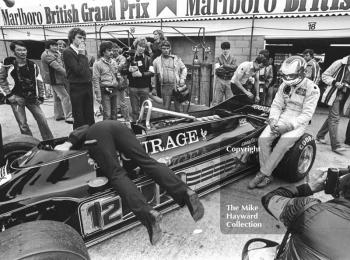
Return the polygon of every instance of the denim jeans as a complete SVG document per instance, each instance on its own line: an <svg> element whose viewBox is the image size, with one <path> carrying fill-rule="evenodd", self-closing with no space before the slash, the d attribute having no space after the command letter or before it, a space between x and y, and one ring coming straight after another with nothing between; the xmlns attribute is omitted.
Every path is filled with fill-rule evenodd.
<svg viewBox="0 0 350 260"><path fill-rule="evenodd" d="M131 104L132 112L132 119L134 122L138 119L141 106L144 101L148 99L149 90L148 86L147 88L130 88L129 91L129 95Z"/></svg>
<svg viewBox="0 0 350 260"><path fill-rule="evenodd" d="M276 94L278 90L278 87L273 86L269 86L267 90L267 93L265 101L265 105L267 106L271 106L271 105Z"/></svg>
<svg viewBox="0 0 350 260"><path fill-rule="evenodd" d="M324 139L328 131L329 131L331 146L332 150L334 150L339 147L341 146L338 137L338 127L340 119L340 102L343 98L343 94L342 93L338 93L334 101L332 106L329 110L329 114L323 125L317 134L316 138L320 139Z"/></svg>
<svg viewBox="0 0 350 260"><path fill-rule="evenodd" d="M39 102L29 102L23 98L15 95L10 98L10 104L17 122L21 132L23 134L32 136L32 133L28 125L27 120L25 109L26 107L32 114L37 123L43 140L52 139L54 138L51 132L44 114L40 107Z"/></svg>
<svg viewBox="0 0 350 260"><path fill-rule="evenodd" d="M218 77L216 77L215 85L214 90L214 95L213 97L212 106L215 106L224 101L232 97L233 97L233 95L230 84L230 80L225 80Z"/></svg>
<svg viewBox="0 0 350 260"><path fill-rule="evenodd" d="M171 101L174 101L174 109L176 112L180 112L181 104L176 100L175 99L173 95L173 90L175 89L175 85L173 84L163 84L161 87L161 94L163 101L163 105L165 109L170 110L171 110Z"/></svg>
<svg viewBox="0 0 350 260"><path fill-rule="evenodd" d="M103 120L116 120L117 118L117 90L115 89L114 88L112 93L111 93L107 91L103 88L101 88L101 103L103 110Z"/></svg>
<svg viewBox="0 0 350 260"><path fill-rule="evenodd" d="M126 92L126 90L117 90L117 103L119 104L122 115L126 121L130 121L129 110L128 106L127 106L125 98Z"/></svg>
<svg viewBox="0 0 350 260"><path fill-rule="evenodd" d="M66 120L72 117L72 108L69 95L67 91L66 90L65 85L61 84L63 85L52 85L53 92L54 98L54 115L55 119L60 119L64 117Z"/></svg>

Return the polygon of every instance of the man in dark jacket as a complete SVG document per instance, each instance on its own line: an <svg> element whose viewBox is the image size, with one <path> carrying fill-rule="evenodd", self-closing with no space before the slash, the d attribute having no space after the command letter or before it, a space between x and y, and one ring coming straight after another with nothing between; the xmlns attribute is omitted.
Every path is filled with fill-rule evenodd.
<svg viewBox="0 0 350 260"><path fill-rule="evenodd" d="M204 213L204 209L196 193L192 190L176 175L164 164L158 162L149 156L129 128L117 121L113 120L106 120L90 126L83 126L77 129L70 134L68 141L55 147L56 150L67 150L78 147L84 140L97 140L97 144L90 146L89 151L90 156L94 159L100 168L101 172L108 177L111 185L119 194L123 201L132 211L141 222L147 228L151 243L154 244L160 239L162 234L160 228L161 214L154 210L147 202L145 198L128 176L127 171L121 166L115 152L118 151L135 162L141 169L172 196L175 202L182 206L187 205L194 220L197 221L203 217Z"/></svg>
<svg viewBox="0 0 350 260"><path fill-rule="evenodd" d="M73 127L74 129L85 124L92 125L94 122L93 95L92 84L92 74L89 66L89 62L86 51L86 43L85 45L86 35L85 31L79 28L74 28L69 31L68 38L71 45L63 51L63 58L69 84L72 110L74 121Z"/></svg>
<svg viewBox="0 0 350 260"><path fill-rule="evenodd" d="M325 181L327 176L327 172L320 173L316 172L311 174L309 182L298 186L282 187L268 193L262 199L263 205L268 212L277 219L281 221L289 230L291 235L283 252L278 259L298 259L302 260L306 259L310 260L315 259L349 259L350 216L350 174L346 175L340 182L340 197L323 203L319 199L308 197L316 192L323 190Z"/></svg>
<svg viewBox="0 0 350 260"><path fill-rule="evenodd" d="M150 91L151 83L151 77L155 74L152 70L151 64L150 57L144 53L147 46L147 42L145 38L140 38L135 40L134 45L136 48L136 52L134 57L131 56L129 60L129 64L127 73L129 81L129 95L131 104L132 112L132 118L135 122L138 118L140 109L143 102L148 99L148 95Z"/></svg>
<svg viewBox="0 0 350 260"><path fill-rule="evenodd" d="M43 77L44 83L51 85L54 92L54 116L56 121L64 119L68 123L73 123L72 113L72 109L69 95L66 90L65 86L66 76L66 71L64 68L60 53L58 51L58 45L56 41L52 40L48 40L45 44L45 51L41 54L41 59L43 71Z"/></svg>
<svg viewBox="0 0 350 260"><path fill-rule="evenodd" d="M53 137L47 122L45 115L39 106L44 102L44 88L40 71L39 66L27 59L27 49L25 45L22 41L15 41L10 44L10 48L15 57L7 57L1 65L0 70L0 91L6 98L8 103L10 104L22 134L33 136L28 124L25 109L26 108L30 111L37 122L43 140L52 139Z"/></svg>

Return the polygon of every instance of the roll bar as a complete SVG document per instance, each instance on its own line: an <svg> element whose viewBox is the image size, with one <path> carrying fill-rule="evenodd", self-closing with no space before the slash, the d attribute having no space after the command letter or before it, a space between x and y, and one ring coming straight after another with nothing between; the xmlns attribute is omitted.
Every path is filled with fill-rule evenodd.
<svg viewBox="0 0 350 260"><path fill-rule="evenodd" d="M146 109L147 109L146 122L146 128L147 130L151 129L150 122L152 111L157 112L164 114L173 116L177 117L190 119L196 121L197 119L196 117L183 113L176 112L158 108L153 107L152 102L151 100L145 100L142 104L138 120L136 121L136 125L137 124L143 120L144 114Z"/></svg>

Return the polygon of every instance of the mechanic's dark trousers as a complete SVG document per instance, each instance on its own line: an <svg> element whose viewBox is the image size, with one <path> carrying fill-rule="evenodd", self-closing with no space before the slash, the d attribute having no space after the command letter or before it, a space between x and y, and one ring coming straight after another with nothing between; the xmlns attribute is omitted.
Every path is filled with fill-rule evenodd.
<svg viewBox="0 0 350 260"><path fill-rule="evenodd" d="M133 182L127 175L127 171L121 166L119 161L116 156L116 151L123 153L126 157L131 159L149 176L158 184L182 207L185 203L185 196L188 186L164 164L159 163L147 154L131 130L119 122L110 120L107 120L97 123L91 126L87 133L87 140L97 139L97 145L90 148L90 155L97 163L102 171L108 178L112 186L119 194L123 201L143 224L150 223L149 212L152 208L147 202L145 198Z"/></svg>
<svg viewBox="0 0 350 260"><path fill-rule="evenodd" d="M71 101L72 109L72 115L74 120L73 129L75 129L83 125L91 125L95 123L94 116L93 93L92 87L92 83L90 82L88 83L70 83L70 91L69 93Z"/></svg>

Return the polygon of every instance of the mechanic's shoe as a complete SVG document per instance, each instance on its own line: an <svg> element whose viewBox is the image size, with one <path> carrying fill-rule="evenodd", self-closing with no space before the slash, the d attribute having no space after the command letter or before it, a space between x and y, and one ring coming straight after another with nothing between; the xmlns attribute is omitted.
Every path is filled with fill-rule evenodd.
<svg viewBox="0 0 350 260"><path fill-rule="evenodd" d="M265 175L259 171L254 178L250 181L249 180L248 187L250 189L252 189L256 188L258 184L262 181Z"/></svg>
<svg viewBox="0 0 350 260"><path fill-rule="evenodd" d="M187 206L194 221L197 221L201 219L204 215L204 209L203 205L200 201L198 196L196 192L190 189L187 189L185 198L185 202Z"/></svg>
<svg viewBox="0 0 350 260"><path fill-rule="evenodd" d="M336 147L338 148L331 150L334 152L339 154L343 154L341 153L347 150L345 147Z"/></svg>
<svg viewBox="0 0 350 260"><path fill-rule="evenodd" d="M146 226L149 236L151 244L154 245L161 239L162 235L162 231L160 225L162 218L162 214L156 211L157 210L152 210L149 212L149 216L150 222L146 222L145 226Z"/></svg>
<svg viewBox="0 0 350 260"><path fill-rule="evenodd" d="M258 185L257 183L257 188L263 188L270 184L273 180L273 176L269 176L265 175L264 174L263 179Z"/></svg>
<svg viewBox="0 0 350 260"><path fill-rule="evenodd" d="M69 124L73 124L74 123L74 119L72 118L68 118L64 121Z"/></svg>
<svg viewBox="0 0 350 260"><path fill-rule="evenodd" d="M327 143L325 139L326 138L316 138L315 140L317 144L326 144Z"/></svg>

